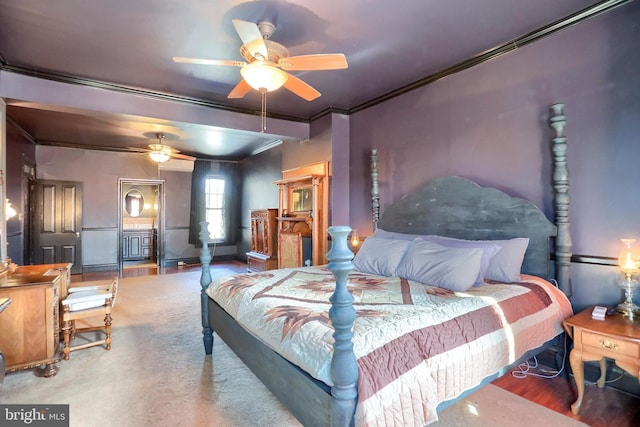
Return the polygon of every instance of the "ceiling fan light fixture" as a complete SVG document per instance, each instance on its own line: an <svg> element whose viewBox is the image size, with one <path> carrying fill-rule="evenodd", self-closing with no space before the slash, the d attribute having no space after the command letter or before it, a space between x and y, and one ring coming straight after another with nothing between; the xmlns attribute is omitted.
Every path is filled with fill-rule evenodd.
<svg viewBox="0 0 640 427"><path fill-rule="evenodd" d="M285 84L288 78L287 74L274 66L268 65L262 62L253 62L242 67L241 74L245 81L253 88L259 91L271 92L280 88Z"/></svg>
<svg viewBox="0 0 640 427"><path fill-rule="evenodd" d="M152 160L157 163L163 163L169 160L171 156L167 153L163 151L152 151L148 153L150 154L149 155Z"/></svg>

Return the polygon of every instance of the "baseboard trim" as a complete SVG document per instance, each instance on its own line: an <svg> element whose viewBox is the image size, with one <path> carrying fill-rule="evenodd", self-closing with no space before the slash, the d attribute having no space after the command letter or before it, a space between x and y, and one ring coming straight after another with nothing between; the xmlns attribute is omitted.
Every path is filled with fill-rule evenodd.
<svg viewBox="0 0 640 427"><path fill-rule="evenodd" d="M118 271L118 266L117 262L112 264L105 264L82 266L82 273L104 272L107 271Z"/></svg>
<svg viewBox="0 0 640 427"><path fill-rule="evenodd" d="M201 264L200 258L192 257L188 258L166 259L163 266L166 267L174 267L178 266L178 263L181 262L188 266L199 265ZM246 258L245 260L233 254L223 255L213 257L211 262L224 262L237 261L246 263Z"/></svg>

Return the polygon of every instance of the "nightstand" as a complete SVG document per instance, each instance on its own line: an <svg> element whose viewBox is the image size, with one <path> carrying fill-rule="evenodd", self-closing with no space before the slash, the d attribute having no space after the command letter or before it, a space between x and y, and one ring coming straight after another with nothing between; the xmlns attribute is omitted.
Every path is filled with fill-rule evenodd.
<svg viewBox="0 0 640 427"><path fill-rule="evenodd" d="M574 345L569 357L578 391L578 398L571 406L572 413L578 415L584 394L584 378L583 361L600 361L601 376L597 381L598 388L604 387L606 372L606 358L614 359L617 365L633 376L638 377L640 365L640 323L631 321L617 313L610 316L606 316L604 320L593 319L591 315L593 306L563 321L563 325L569 336L573 339Z"/></svg>

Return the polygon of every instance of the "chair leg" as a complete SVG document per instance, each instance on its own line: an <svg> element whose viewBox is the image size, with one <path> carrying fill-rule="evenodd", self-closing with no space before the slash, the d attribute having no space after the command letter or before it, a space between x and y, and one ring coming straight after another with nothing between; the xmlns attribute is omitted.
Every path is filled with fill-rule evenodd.
<svg viewBox="0 0 640 427"><path fill-rule="evenodd" d="M69 360L70 346L70 336L71 322L68 320L64 320L63 327L64 351L63 349L64 355L64 360ZM64 310L64 314L68 315L69 311L69 307L65 305Z"/></svg>
<svg viewBox="0 0 640 427"><path fill-rule="evenodd" d="M75 320L71 320L70 323L70 339L72 340L76 338L77 334L76 328L76 324Z"/></svg>
<svg viewBox="0 0 640 427"><path fill-rule="evenodd" d="M111 299L107 300L107 312L104 319L105 327L106 338L105 339L106 348L107 350L111 350L111 326L112 322L111 311Z"/></svg>

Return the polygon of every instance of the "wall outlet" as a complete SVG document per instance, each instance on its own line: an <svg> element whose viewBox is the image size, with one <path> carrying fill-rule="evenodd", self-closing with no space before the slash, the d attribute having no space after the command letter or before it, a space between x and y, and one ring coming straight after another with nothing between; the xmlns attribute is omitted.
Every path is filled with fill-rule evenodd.
<svg viewBox="0 0 640 427"><path fill-rule="evenodd" d="M178 266L183 266L185 265L184 261L178 261Z"/></svg>

